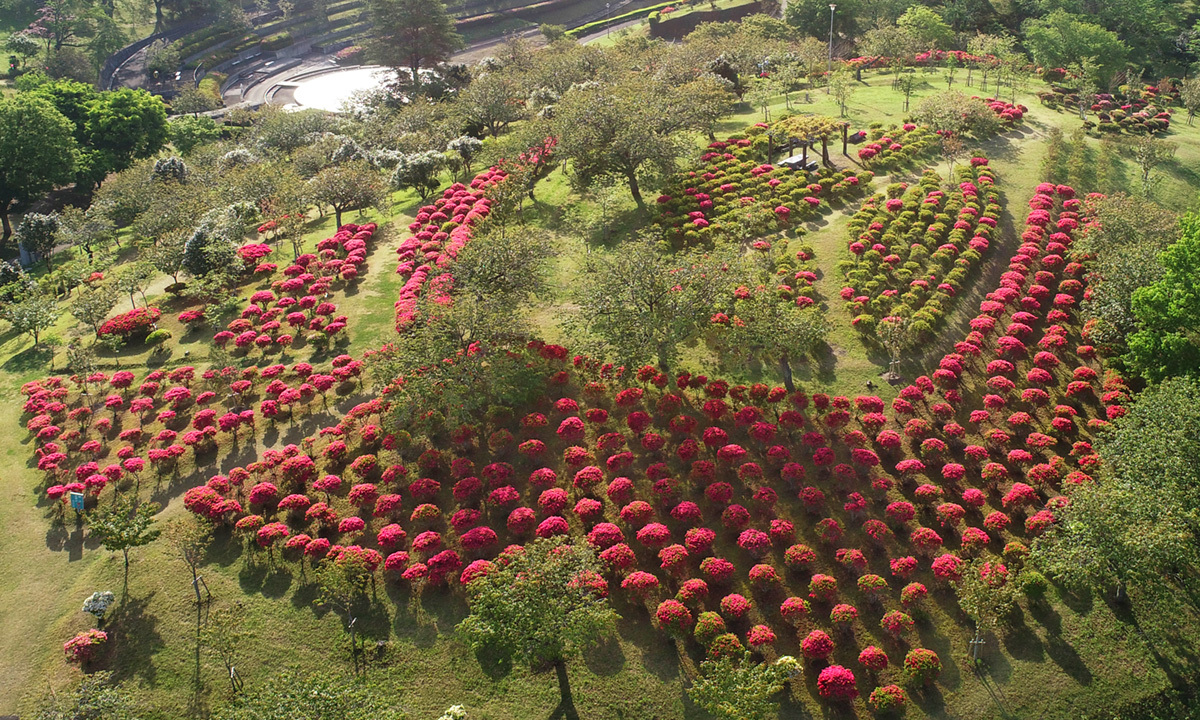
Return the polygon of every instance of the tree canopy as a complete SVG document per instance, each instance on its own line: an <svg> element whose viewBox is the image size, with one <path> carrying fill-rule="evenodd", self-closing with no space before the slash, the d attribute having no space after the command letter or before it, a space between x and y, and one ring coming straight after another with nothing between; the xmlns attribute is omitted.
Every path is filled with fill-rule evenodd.
<svg viewBox="0 0 1200 720"><path fill-rule="evenodd" d="M3 243L12 236L9 214L15 204L28 202L58 185L71 181L76 161L76 149L71 122L48 99L20 92L16 96L0 100L0 220L3 224Z"/></svg>
<svg viewBox="0 0 1200 720"><path fill-rule="evenodd" d="M1158 257L1164 270L1163 276L1154 283L1134 290L1132 296L1132 308L1137 330L1127 338L1129 352L1126 358L1132 368L1147 379L1158 380L1179 375L1200 376L1200 215L1189 213L1180 221L1181 233L1180 238Z"/></svg>

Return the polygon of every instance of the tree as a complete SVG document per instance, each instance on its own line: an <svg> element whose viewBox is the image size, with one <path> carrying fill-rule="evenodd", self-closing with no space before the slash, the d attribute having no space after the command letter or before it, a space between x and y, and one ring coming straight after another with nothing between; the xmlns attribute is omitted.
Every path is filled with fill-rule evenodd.
<svg viewBox="0 0 1200 720"><path fill-rule="evenodd" d="M897 21L897 26L910 34L919 47L926 50L933 49L945 50L950 49L953 43L954 35L953 31L949 25L945 23L940 15L932 9L921 5L914 5L906 10Z"/></svg>
<svg viewBox="0 0 1200 720"><path fill-rule="evenodd" d="M532 666L550 663L556 668L561 696L560 708L569 716L575 714L565 662L569 656L595 643L613 630L617 615L587 580L599 576L600 568L592 549L584 543L569 544L561 539L542 539L526 544L522 552L512 553L508 563L498 564L486 574L473 580L466 587L471 614L459 624L459 630L475 650L496 649Z"/></svg>
<svg viewBox="0 0 1200 720"><path fill-rule="evenodd" d="M356 630L357 619L356 612L361 602L367 598L367 586L373 579L373 575L360 553L342 553L333 560L323 563L317 568L316 579L320 594L319 604L331 607L345 615L346 628L349 634L352 651L357 657Z"/></svg>
<svg viewBox="0 0 1200 720"><path fill-rule="evenodd" d="M764 289L754 292L747 298L737 300L727 324L715 330L717 343L723 358L748 363L774 364L778 366L785 387L790 391L794 389L792 373L794 363L800 362L822 342L831 326L822 312L815 307L800 308L790 301L782 300Z"/></svg>
<svg viewBox="0 0 1200 720"><path fill-rule="evenodd" d="M313 200L319 204L327 204L333 208L335 215L335 222L339 228L342 224L342 214L349 210L360 210L383 203L385 196L383 184L377 172L364 162L356 161L349 163L327 167L308 181Z"/></svg>
<svg viewBox="0 0 1200 720"><path fill-rule="evenodd" d="M245 693L239 695L230 703L216 710L212 716L213 720L276 720L280 718L306 718L325 720L400 720L407 715L400 709L390 705L389 696L357 678L344 677L325 671L308 675L300 675L293 671L286 671Z"/></svg>
<svg viewBox="0 0 1200 720"><path fill-rule="evenodd" d="M455 155L460 160L463 176L470 176L472 160L476 157L483 144L482 140L468 135L464 135L449 141L446 147L446 151Z"/></svg>
<svg viewBox="0 0 1200 720"><path fill-rule="evenodd" d="M128 582L129 550L144 546L156 539L162 531L154 527L155 517L160 507L153 503L138 503L135 497L120 497L110 510L93 518L89 524L89 534L107 550L114 552L121 551L124 559L124 580L126 587Z"/></svg>
<svg viewBox="0 0 1200 720"><path fill-rule="evenodd" d="M609 175L625 180L635 201L642 206L641 183L644 178L666 175L672 171L678 158L690 152L690 146L684 139L684 131L706 129L727 110L732 97L715 78L700 78L678 87L647 78L624 78L616 85L589 84L575 87L566 93L556 108L552 132L560 139L555 153L571 163L576 180L582 186L588 186L594 178ZM692 103L693 96L710 98L705 102Z"/></svg>
<svg viewBox="0 0 1200 720"><path fill-rule="evenodd" d="M1180 86L1180 99L1181 103L1188 113L1188 124L1193 126L1195 114L1200 110L1200 77L1191 77L1183 80Z"/></svg>
<svg viewBox="0 0 1200 720"><path fill-rule="evenodd" d="M455 294L472 294L480 301L489 300L506 306L514 315L522 304L545 292L548 287L547 261L555 254L547 249L551 244L547 234L534 228L523 228L519 231L508 232L506 227L488 222L476 227L471 242L464 246L454 262Z"/></svg>
<svg viewBox="0 0 1200 720"><path fill-rule="evenodd" d="M462 38L454 31L454 25L441 0L369 0L367 7L370 15L372 36L367 48L379 63L408 72L414 89L421 87L420 69L432 67L446 61L454 51L462 46Z"/></svg>
<svg viewBox="0 0 1200 720"><path fill-rule="evenodd" d="M30 252L44 259L48 273L52 268L52 261L60 227L59 216L55 213L29 213L24 216L16 234L18 242Z"/></svg>
<svg viewBox="0 0 1200 720"><path fill-rule="evenodd" d="M1088 328L1088 342L1101 348L1105 354L1119 354L1125 350L1125 337L1138 329L1132 307L1132 295L1138 288L1152 285L1163 277L1165 270L1157 258L1178 236L1178 216L1150 200L1122 194L1114 194L1089 206L1089 216L1096 221L1076 244L1079 251L1092 257L1089 267L1092 277L1089 281L1090 292L1080 305Z"/></svg>
<svg viewBox="0 0 1200 720"><path fill-rule="evenodd" d="M0 317L9 322L15 331L32 336L35 347L39 344L41 332L53 326L60 315L56 299L50 294L33 290L19 300L0 305Z"/></svg>
<svg viewBox="0 0 1200 720"><path fill-rule="evenodd" d="M908 112L911 98L916 85L915 77L911 74L907 74L897 79L897 88L905 97L904 112Z"/></svg>
<svg viewBox="0 0 1200 720"><path fill-rule="evenodd" d="M785 682L792 676L800 672L800 662L793 657L784 655L770 664L753 661L743 652L739 658L725 655L717 659L703 661L700 666L700 675L688 690L688 694L695 703L713 716L722 720L766 720L777 716L778 707L770 698L784 687Z"/></svg>
<svg viewBox="0 0 1200 720"><path fill-rule="evenodd" d="M867 31L859 43L859 47L864 55L870 57L889 58L889 67L893 73L893 88L896 87L901 74L911 58L921 48L917 39L910 30L890 23L882 22Z"/></svg>
<svg viewBox="0 0 1200 720"><path fill-rule="evenodd" d="M1128 592L1140 624L1159 630L1167 639L1176 631L1181 605L1192 604L1197 590L1194 571L1200 561L1196 530L1196 509L1200 500L1200 447L1193 441L1200 429L1200 385L1191 378L1170 378L1140 394L1124 418L1118 419L1113 430L1096 437L1096 449L1103 460L1100 478L1073 491L1070 504L1055 511L1056 523L1033 544L1031 560L1072 589L1087 588Z"/></svg>
<svg viewBox="0 0 1200 720"><path fill-rule="evenodd" d="M1016 604L1020 590L1015 571L1010 574L1003 574L1009 570L997 572L982 559L976 559L964 567L961 574L961 579L953 583L957 600L960 607L979 629L994 628L1006 617ZM1003 564L993 559L992 566Z"/></svg>
<svg viewBox="0 0 1200 720"><path fill-rule="evenodd" d="M108 285L102 284L78 292L70 308L71 314L78 320L87 324L94 330L97 338L99 337L99 328L116 303L117 295L114 289Z"/></svg>
<svg viewBox="0 0 1200 720"><path fill-rule="evenodd" d="M843 67L833 73L829 81L830 90L835 100L839 105L841 117L845 117L847 103L857 88L852 74L848 69Z"/></svg>
<svg viewBox="0 0 1200 720"><path fill-rule="evenodd" d="M826 39L830 31L830 10L828 0L790 0L786 5L784 21L802 34L813 38ZM843 37L852 38L859 35L858 19L860 0L845 0L837 3L837 10L833 13L834 39Z"/></svg>
<svg viewBox="0 0 1200 720"><path fill-rule="evenodd" d="M504 298L480 297L476 292L457 293L450 305L432 294L422 298L413 310L414 320L400 337L369 358L371 373L379 387L392 386L393 407L391 421L394 426L442 429L467 422L494 406L515 407L531 401L545 391L545 378L532 368L527 357L528 334L520 316L515 315L511 302Z"/></svg>
<svg viewBox="0 0 1200 720"><path fill-rule="evenodd" d="M29 58L35 56L40 50L40 45L37 39L26 31L11 33L5 41L5 51L20 58L20 67L24 68Z"/></svg>
<svg viewBox="0 0 1200 720"><path fill-rule="evenodd" d="M569 323L597 340L605 352L630 367L654 359L664 371L677 360L679 345L695 337L708 326L715 309L715 301L729 291L728 261L718 257L695 254L668 256L660 252L645 238L615 248L611 253L591 253L572 294L580 312Z"/></svg>
<svg viewBox="0 0 1200 720"><path fill-rule="evenodd" d="M0 101L0 219L3 225L3 235L0 239L0 246L7 243L12 234L9 215L15 203L27 203L56 186L70 181L75 164L75 143L70 122L47 99L22 93Z"/></svg>
<svg viewBox="0 0 1200 720"><path fill-rule="evenodd" d="M57 242L68 245L77 250L81 256L89 261L93 260L94 246L104 246L114 238L113 224L100 208L94 205L85 210L70 206L64 207L60 214Z"/></svg>
<svg viewBox="0 0 1200 720"><path fill-rule="evenodd" d="M392 186L400 190L413 189L423 201L430 197L440 185L439 173L445 164L445 157L434 149L422 152L401 155L392 173L390 180Z"/></svg>
<svg viewBox="0 0 1200 720"><path fill-rule="evenodd" d="M169 124L169 135L171 143L180 153L186 156L198 147L214 142L220 138L222 133L220 126L211 117L183 116L172 120Z"/></svg>
<svg viewBox="0 0 1200 720"><path fill-rule="evenodd" d="M148 262L158 271L170 276L174 284L179 284L179 275L183 270L183 264L188 236L183 232L168 233L159 239L158 243L149 248L146 254Z"/></svg>
<svg viewBox="0 0 1200 720"><path fill-rule="evenodd" d="M1178 145L1163 140L1147 133L1146 135L1132 137L1122 148L1134 161L1141 173L1141 180L1142 194L1148 197L1152 186L1157 178L1153 175L1156 169L1174 157Z"/></svg>
<svg viewBox="0 0 1200 720"><path fill-rule="evenodd" d="M199 568L211 538L211 528L202 525L192 517L187 517L177 520L168 525L165 532L166 540L176 554L189 568L192 578L192 585L196 598L197 605L201 604Z"/></svg>
<svg viewBox="0 0 1200 720"><path fill-rule="evenodd" d="M131 302L131 309L136 309L135 293L141 293L144 303L148 305L145 295L145 289L154 278L155 268L151 263L144 261L136 261L118 266L113 272L115 288L119 291L129 295Z"/></svg>
<svg viewBox="0 0 1200 720"><path fill-rule="evenodd" d="M219 658L230 681L232 690L235 694L242 688L236 670L236 664L240 647L244 641L250 634L245 625L245 614L243 605L239 602L232 605L219 608L209 613L207 621L200 630L200 644Z"/></svg>
<svg viewBox="0 0 1200 720"><path fill-rule="evenodd" d="M1137 325L1137 331L1127 337L1129 353L1124 357L1133 371L1150 380L1156 381L1175 376L1200 374L1200 336L1196 333L1200 325L1200 215L1188 213L1180 222L1180 238L1158 257L1165 273L1156 283L1133 290L1132 309Z"/></svg>
<svg viewBox="0 0 1200 720"><path fill-rule="evenodd" d="M187 88L172 100L171 107L172 112L178 114L191 114L197 118L199 113L214 110L221 106L221 101L213 93L197 88Z"/></svg>
<svg viewBox="0 0 1200 720"><path fill-rule="evenodd" d="M802 37L795 47L794 53L808 80L810 87L817 87L816 79L825 72L828 53L828 49L826 44L812 37Z"/></svg>
<svg viewBox="0 0 1200 720"><path fill-rule="evenodd" d="M522 119L526 114L524 101L526 94L522 85L512 74L504 71L484 70L475 76L469 85L460 93L457 105L467 127L485 127L493 138L497 136L511 123Z"/></svg>
<svg viewBox="0 0 1200 720"><path fill-rule="evenodd" d="M918 122L928 125L935 131L949 132L956 135L970 134L977 138L984 138L995 133L1000 127L999 120L983 100L967 96L961 92L948 90L925 97L916 106L914 116Z"/></svg>
<svg viewBox="0 0 1200 720"><path fill-rule="evenodd" d="M969 53L984 58L979 64L979 69L982 75L981 90L986 91L988 76L995 66L997 58L1003 58L1014 54L1015 39L1007 35L994 35L979 33L968 40L967 47ZM968 76L968 85L971 80Z"/></svg>
<svg viewBox="0 0 1200 720"><path fill-rule="evenodd" d="M1032 56L1035 63L1045 67L1067 67L1071 65L1081 65L1086 58L1096 63L1098 80L1101 87L1107 87L1115 74L1124 69L1129 49L1116 34L1098 25L1084 21L1060 8L1043 17L1026 20L1023 26L1025 46Z"/></svg>
<svg viewBox="0 0 1200 720"><path fill-rule="evenodd" d="M37 17L24 32L44 41L48 56L51 50L60 51L67 46L77 44L72 42L83 27L85 21L73 11L70 0L47 0L37 11Z"/></svg>
<svg viewBox="0 0 1200 720"><path fill-rule="evenodd" d="M39 708L33 720L135 720L138 716L138 708L131 695L124 691L109 672L95 672L84 675L72 692L54 696Z"/></svg>
<svg viewBox="0 0 1200 720"><path fill-rule="evenodd" d="M85 127L87 138L84 151L84 179L98 186L109 173L120 171L130 166L135 159L150 157L160 150L168 139L168 126L165 106L161 99L141 89L123 89L100 93L96 100L88 104Z"/></svg>

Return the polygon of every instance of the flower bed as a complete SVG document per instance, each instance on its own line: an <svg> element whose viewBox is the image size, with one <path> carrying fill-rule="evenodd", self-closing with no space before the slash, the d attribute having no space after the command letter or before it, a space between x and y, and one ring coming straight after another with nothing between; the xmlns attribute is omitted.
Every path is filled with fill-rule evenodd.
<svg viewBox="0 0 1200 720"><path fill-rule="evenodd" d="M300 337L312 342L322 342L343 337L349 320L348 316L337 314L337 305L329 300L334 292L357 279L366 267L366 252L377 228L375 223L360 225L349 223L340 227L334 235L317 243L316 252L303 254L280 271L275 263L264 262L274 250L267 243L249 243L239 248L239 254L246 265L246 271L256 276L273 278L268 288L252 293L248 304L236 318L214 334L213 341L220 346L230 345L247 354L257 350L265 353L291 347ZM205 308L187 310L179 315L180 322L190 325L203 323L205 317ZM271 232L272 222L259 227L259 233Z"/></svg>
<svg viewBox="0 0 1200 720"><path fill-rule="evenodd" d="M994 177L984 158L974 158L968 168L959 168L954 182L943 188L940 177L929 170L917 184L898 183L864 201L848 226L850 253L856 260L839 264L845 284L840 293L861 332L873 333L878 320L892 315L911 318L913 334L927 340L940 325L973 270L989 247L1000 213L999 196L994 187Z"/></svg>
<svg viewBox="0 0 1200 720"><path fill-rule="evenodd" d="M384 581L413 588L445 584L453 593L502 559L503 549L539 537L563 536L595 547L605 571L576 581L633 605L698 653L717 656L744 648L769 657L775 644L801 637L800 649L813 660L862 658L872 684L859 688L852 668L831 665L818 675L814 695L838 703L879 684L873 703L894 705L904 697L889 685L907 671L918 682L937 682L933 656L919 651L913 616L930 592L961 578L967 557L984 556L990 577L1016 573L1030 540L1054 525L1056 511L1095 470L1090 436L1124 411L1129 388L1101 367L1081 339L1075 307L1083 294L1084 266L1067 258L1084 218L1070 187L1042 185L1032 199L1021 244L966 335L928 376L918 377L889 407L878 396L845 397L724 381L685 373L670 377L649 366L631 372L533 342L524 355L546 377L545 393L533 404L445 431L431 442L380 430L388 395L357 405L338 422L197 484L183 495L186 509L245 538L244 552L271 552L275 562L314 565L351 556ZM202 453L230 449L259 422L281 422L362 373L362 362L344 355L322 371L303 364L198 373L191 369L47 379L25 385L24 419L49 498L61 501L77 489L96 502L151 464L161 473ZM906 642L911 663L884 663L851 628L878 622L884 643ZM874 573L889 567L895 580Z"/></svg>
<svg viewBox="0 0 1200 720"><path fill-rule="evenodd" d="M869 171L831 171L824 169L817 173L808 173L760 162L766 155L768 125L759 123L736 135L710 144L700 159L701 166L678 176L657 199L655 225L675 249L711 245L717 238L727 235L739 241L761 237L793 227L820 214L826 206L863 193L875 175ZM820 158L814 151L813 159Z"/></svg>

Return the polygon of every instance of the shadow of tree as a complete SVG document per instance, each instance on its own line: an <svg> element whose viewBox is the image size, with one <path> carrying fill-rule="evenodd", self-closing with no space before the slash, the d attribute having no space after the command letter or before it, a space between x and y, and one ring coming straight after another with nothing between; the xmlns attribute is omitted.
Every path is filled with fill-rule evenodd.
<svg viewBox="0 0 1200 720"><path fill-rule="evenodd" d="M157 592L151 592L141 597L126 595L109 619L109 626L116 636L114 645L122 660L114 666L114 678L119 681L136 678L154 688L158 673L154 661L155 654L166 645L158 630L159 620L147 610Z"/></svg>

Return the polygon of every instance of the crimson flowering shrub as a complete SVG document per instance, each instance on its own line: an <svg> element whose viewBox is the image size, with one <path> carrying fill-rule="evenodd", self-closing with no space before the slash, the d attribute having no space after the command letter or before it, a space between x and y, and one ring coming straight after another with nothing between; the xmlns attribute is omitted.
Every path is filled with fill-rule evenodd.
<svg viewBox="0 0 1200 720"><path fill-rule="evenodd" d="M655 616L659 626L673 634L681 636L691 631L693 622L691 611L682 603L673 599L661 601L656 611Z"/></svg>
<svg viewBox="0 0 1200 720"><path fill-rule="evenodd" d="M939 656L933 651L923 648L915 648L907 653L904 662L905 677L914 684L923 685L932 684L940 675L942 667Z"/></svg>
<svg viewBox="0 0 1200 720"><path fill-rule="evenodd" d="M911 616L900 611L892 610L884 614L881 620L880 624L883 630L893 637L898 638L911 631L915 624Z"/></svg>
<svg viewBox="0 0 1200 720"><path fill-rule="evenodd" d="M902 710L908 700L906 693L900 686L892 684L878 687L872 691L868 699L868 703L872 710L878 713L895 713Z"/></svg>
<svg viewBox="0 0 1200 720"><path fill-rule="evenodd" d="M888 658L887 653L875 646L871 645L863 649L858 656L858 662L869 670L877 672L886 668L888 664Z"/></svg>
<svg viewBox="0 0 1200 720"><path fill-rule="evenodd" d="M124 338L128 338L138 335L149 333L161 316L161 310L154 307L137 308L109 319L100 326L99 331L100 336L116 336Z"/></svg>
<svg viewBox="0 0 1200 720"><path fill-rule="evenodd" d="M97 629L89 629L78 634L66 642L63 647L68 662L77 663L81 665L85 665L97 656L108 640L108 633Z"/></svg>
<svg viewBox="0 0 1200 720"><path fill-rule="evenodd" d="M805 657L812 660L823 660L831 655L834 649L834 643L827 633L820 630L813 630L801 641L801 650Z"/></svg>
<svg viewBox="0 0 1200 720"><path fill-rule="evenodd" d="M848 700L857 697L858 693L855 676L851 670L839 665L833 665L823 669L818 677L817 683L818 693L822 698L834 700Z"/></svg>

